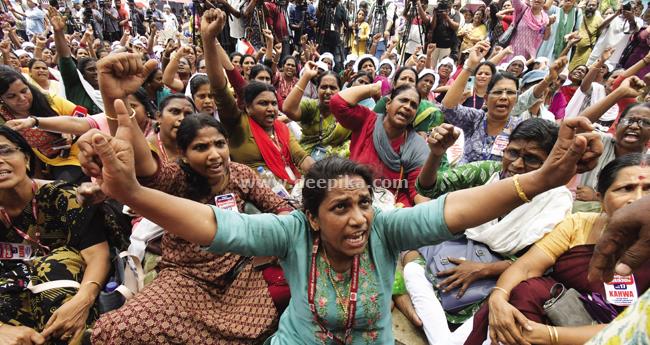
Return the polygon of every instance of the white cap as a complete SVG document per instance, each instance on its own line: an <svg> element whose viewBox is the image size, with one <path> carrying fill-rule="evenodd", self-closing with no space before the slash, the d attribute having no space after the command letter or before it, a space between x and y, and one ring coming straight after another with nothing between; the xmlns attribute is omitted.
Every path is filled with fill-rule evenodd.
<svg viewBox="0 0 650 345"><path fill-rule="evenodd" d="M320 61L322 61L326 58L331 60L332 62L332 68L336 67L335 66L335 60L333 54L328 52L324 52L326 53L321 54L319 60Z"/></svg>
<svg viewBox="0 0 650 345"><path fill-rule="evenodd" d="M419 73L418 78L420 80L427 75L431 74L434 78L434 82L433 85L431 89L433 90L437 88L438 86L440 77L439 76L435 71L431 69L425 68Z"/></svg>

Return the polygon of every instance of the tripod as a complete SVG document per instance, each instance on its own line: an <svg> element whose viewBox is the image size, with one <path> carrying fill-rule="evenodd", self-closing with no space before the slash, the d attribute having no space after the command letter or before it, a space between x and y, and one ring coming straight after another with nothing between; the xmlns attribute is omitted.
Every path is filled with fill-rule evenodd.
<svg viewBox="0 0 650 345"><path fill-rule="evenodd" d="M334 20L334 16L335 6L330 6L329 1L323 1L319 2L318 19L317 17L318 23L317 41L318 45L322 47L325 40L326 32L331 29L335 27Z"/></svg>
<svg viewBox="0 0 650 345"><path fill-rule="evenodd" d="M410 38L410 34L413 20L418 17L417 1L411 1L406 4L408 11L406 17L406 21L405 28L400 44L400 49L399 60L403 65L407 45ZM419 40L420 44L424 45L424 33L421 25L418 26Z"/></svg>
<svg viewBox="0 0 650 345"><path fill-rule="evenodd" d="M377 0L374 6L369 19L370 27L371 28L370 33L371 37L378 33L383 34L385 30L387 22L387 16L385 6L383 0Z"/></svg>

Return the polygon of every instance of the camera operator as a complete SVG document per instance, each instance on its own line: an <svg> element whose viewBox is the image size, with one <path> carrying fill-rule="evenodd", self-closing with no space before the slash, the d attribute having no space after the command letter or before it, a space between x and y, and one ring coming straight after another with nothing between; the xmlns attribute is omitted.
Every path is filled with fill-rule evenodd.
<svg viewBox="0 0 650 345"><path fill-rule="evenodd" d="M402 40L407 40L404 55L404 61L407 61L409 57L415 53L418 46L423 47L425 46L425 36L428 23L430 23L431 19L427 14L423 5L420 0L408 0L405 4L403 13L406 23L403 29L405 31L409 28L409 20L410 22L410 28L409 32L403 32L402 35ZM415 13L414 11L413 6L415 7Z"/></svg>
<svg viewBox="0 0 650 345"><path fill-rule="evenodd" d="M101 12L103 20L103 25L104 39L112 42L117 41L121 38L119 23L119 14L116 8L114 8L109 0L100 0L100 4Z"/></svg>
<svg viewBox="0 0 650 345"><path fill-rule="evenodd" d="M346 10L339 0L320 0L318 6L316 16L318 23L317 39L320 46L320 52L332 52L335 58L335 68L340 69L343 64L343 45L340 38L342 29L347 29L349 24L347 20L348 16Z"/></svg>
<svg viewBox="0 0 650 345"><path fill-rule="evenodd" d="M130 19L130 23L132 28L132 32L134 32L140 35L146 35L145 20L145 16L144 11L136 6L134 0L128 0L129 11L130 15L126 20ZM120 1L121 0L116 0L116 3Z"/></svg>
<svg viewBox="0 0 650 345"><path fill-rule="evenodd" d="M151 0L149 3L150 9L149 7L150 15L148 12L147 17L150 21L154 22L159 32L163 31L165 21L163 17L163 12L157 7L157 3L155 0Z"/></svg>
<svg viewBox="0 0 650 345"><path fill-rule="evenodd" d="M306 34L308 41L316 41L316 30L317 26L316 17L316 8L305 0L296 0L294 7L290 8L289 15L290 28L294 31L294 44L297 50L300 44L300 37Z"/></svg>
<svg viewBox="0 0 650 345"><path fill-rule="evenodd" d="M436 48L432 55L432 61L434 66L444 58L450 55L453 47L457 44L457 32L459 28L460 19L460 15L457 11L452 11L450 0L439 1L435 9L428 27L427 42L436 44Z"/></svg>
<svg viewBox="0 0 650 345"><path fill-rule="evenodd" d="M95 36L101 40L104 40L103 33L103 20L101 14L97 9L97 5L96 0L83 0L82 22L86 25L91 25L95 34Z"/></svg>

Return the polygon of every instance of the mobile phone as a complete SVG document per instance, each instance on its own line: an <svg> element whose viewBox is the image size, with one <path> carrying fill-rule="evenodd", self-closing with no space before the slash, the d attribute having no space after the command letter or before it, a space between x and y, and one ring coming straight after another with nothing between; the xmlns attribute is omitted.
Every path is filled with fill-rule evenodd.
<svg viewBox="0 0 650 345"><path fill-rule="evenodd" d="M467 92L472 92L474 88L475 82L475 76L470 76L468 79L467 83L466 83L464 91Z"/></svg>

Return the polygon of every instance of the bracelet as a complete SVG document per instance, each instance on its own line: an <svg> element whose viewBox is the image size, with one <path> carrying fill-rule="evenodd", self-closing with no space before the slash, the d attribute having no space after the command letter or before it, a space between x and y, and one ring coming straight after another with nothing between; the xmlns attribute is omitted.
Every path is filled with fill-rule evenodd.
<svg viewBox="0 0 650 345"><path fill-rule="evenodd" d="M510 294L506 289L496 286L491 290L497 290L502 292L508 296L508 298Z"/></svg>
<svg viewBox="0 0 650 345"><path fill-rule="evenodd" d="M117 117L112 117L107 114L105 114L105 117L110 120L117 121L118 121ZM129 115L129 119L133 119L135 117L136 113L135 109L132 109L132 112L130 116Z"/></svg>
<svg viewBox="0 0 650 345"><path fill-rule="evenodd" d="M36 117L34 116L30 116L28 117L34 120L34 126L31 128L38 128L40 123L39 119Z"/></svg>
<svg viewBox="0 0 650 345"><path fill-rule="evenodd" d="M470 72L471 75L474 75L476 71L476 70L471 68L467 66L463 66L463 69L468 70L466 71Z"/></svg>
<svg viewBox="0 0 650 345"><path fill-rule="evenodd" d="M530 200L527 196L523 190L519 181L519 176L518 174L513 176L513 180L516 191L519 197L523 202L528 203L530 202Z"/></svg>
<svg viewBox="0 0 650 345"><path fill-rule="evenodd" d="M102 286L99 282L95 281L89 281L83 284L85 285L92 284L96 285L99 289L100 290L102 290Z"/></svg>
<svg viewBox="0 0 650 345"><path fill-rule="evenodd" d="M548 325L546 325L547 330L549 334L549 339L551 344L554 344L554 337L552 331L552 326Z"/></svg>
<svg viewBox="0 0 650 345"><path fill-rule="evenodd" d="M553 335L554 335L552 339L551 338L551 343L552 345L556 345L559 344L559 337L557 329L555 326L551 326L551 330L553 331Z"/></svg>
<svg viewBox="0 0 650 345"><path fill-rule="evenodd" d="M295 88L296 88L302 92L304 93L305 91L305 89L301 87L297 84L296 83Z"/></svg>

